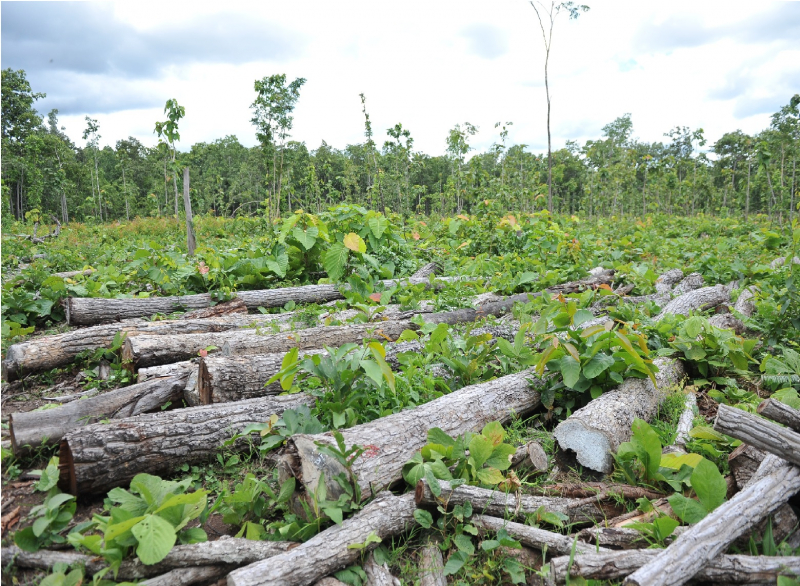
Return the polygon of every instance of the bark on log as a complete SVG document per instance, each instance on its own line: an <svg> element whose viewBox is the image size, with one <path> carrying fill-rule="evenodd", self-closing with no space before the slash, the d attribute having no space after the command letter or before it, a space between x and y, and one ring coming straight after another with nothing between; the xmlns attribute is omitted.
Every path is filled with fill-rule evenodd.
<svg viewBox="0 0 800 586"><path fill-rule="evenodd" d="M579 463L591 469L606 473L613 469L613 459L610 454L616 452L620 444L630 439L632 421L636 418L648 421L657 413L658 407L666 395L668 388L679 383L684 374L683 366L679 361L670 359L657 359L653 362L658 366L659 371L656 375L657 386L649 379L628 378L615 390L605 393L584 407L579 409L555 428L554 437L562 449L575 451Z"/></svg>
<svg viewBox="0 0 800 586"><path fill-rule="evenodd" d="M200 583L207 583L215 581L229 573L230 569L225 566L215 566L205 565L196 567L176 569L156 577L150 578L139 583L140 586L188 586Z"/></svg>
<svg viewBox="0 0 800 586"><path fill-rule="evenodd" d="M54 273L52 276L58 277L66 279L71 278L78 276L89 276L95 272L95 269L84 269L86 270L70 271Z"/></svg>
<svg viewBox="0 0 800 586"><path fill-rule="evenodd" d="M169 313L211 307L212 301L210 294L197 294L184 296L117 299L69 297L64 302L67 323L71 325L88 325L131 318L148 316L158 313ZM244 301L249 310L254 310L260 307L268 308L281 307L291 300L298 304L313 303L322 303L333 300L344 299L337 284L325 284L238 292L237 297ZM389 288L399 284L429 284L429 277L418 279L397 279L381 281L382 286ZM437 280L443 282L455 281L458 277L444 277Z"/></svg>
<svg viewBox="0 0 800 586"><path fill-rule="evenodd" d="M60 443L60 488L72 494L98 493L125 484L139 472L153 473L173 469L181 464L205 461L214 456L225 441L251 424L264 422L273 414L280 414L286 409L313 404L313 397L301 393L293 395L263 398L229 404L204 406L154 413L115 421L108 424L94 424L67 434ZM233 449L245 449L248 445L245 440L234 445Z"/></svg>
<svg viewBox="0 0 800 586"><path fill-rule="evenodd" d="M714 425L715 430L740 440L746 443L776 455L800 467L800 434L760 417L726 405L719 405Z"/></svg>
<svg viewBox="0 0 800 586"><path fill-rule="evenodd" d="M693 427L693 422L697 409L696 395L692 392L687 392L683 411L679 419L676 429L676 435L675 439L671 445L666 447L661 451L664 453L686 453L686 444L690 439L689 434Z"/></svg>
<svg viewBox="0 0 800 586"><path fill-rule="evenodd" d="M247 314L248 310L246 305L243 300L237 297L233 299L219 303L214 306L199 309L188 312L181 316L180 319L203 319L213 317L217 317L225 315L240 314Z"/></svg>
<svg viewBox="0 0 800 586"><path fill-rule="evenodd" d="M659 276L655 283L655 287L657 295L662 295L669 294L678 283L684 278L683 270L675 268L677 269L671 269Z"/></svg>
<svg viewBox="0 0 800 586"><path fill-rule="evenodd" d="M539 388L543 385L531 369L486 382L465 387L423 405L341 431L347 446L359 445L369 450L353 463L352 470L362 490L363 497L367 499L373 490L382 490L400 479L403 465L426 443L428 430L436 426L453 437L481 429L486 423L497 420L505 423L514 414L521 415L537 407L540 402ZM287 441L282 474L295 476L308 493L314 494L321 473L325 473L328 495L338 495L342 489L332 479L344 469L332 458L320 452L315 441L335 445L331 433L311 435L296 434Z"/></svg>
<svg viewBox="0 0 800 586"><path fill-rule="evenodd" d="M120 419L158 410L170 402L179 402L182 398L187 376L164 377L110 391L43 411L20 412L9 414L9 429L13 451L17 456L43 444L56 444L68 433L80 427L94 423L101 419Z"/></svg>
<svg viewBox="0 0 800 586"><path fill-rule="evenodd" d="M219 540L187 545L176 545L161 562L153 565L144 565L138 559L126 560L121 563L117 576L118 580L130 581L157 576L178 568L188 568L203 565L224 565L232 567L239 567L284 553L298 544L289 542L253 541L242 538L223 538ZM15 566L26 568L49 570L57 563L65 563L69 565L83 565L87 575L93 575L108 567L104 560L96 556L86 555L71 551L41 550L37 552L26 552L16 546L2 547L2 558L5 565L13 558Z"/></svg>
<svg viewBox="0 0 800 586"><path fill-rule="evenodd" d="M691 579L711 561L723 552L737 537L749 531L763 518L783 504L789 497L800 489L800 468L770 454L762 463L753 482L681 535L675 542L625 580L625 586L677 586Z"/></svg>
<svg viewBox="0 0 800 586"><path fill-rule="evenodd" d="M444 563L442 554L438 545L435 542L429 541L419 550L419 572L420 586L446 586L447 582L444 572Z"/></svg>
<svg viewBox="0 0 800 586"><path fill-rule="evenodd" d="M770 263L770 268L776 269L782 266L786 263L786 257L778 257ZM800 265L800 259L796 255L792 260L793 264Z"/></svg>
<svg viewBox="0 0 800 586"><path fill-rule="evenodd" d="M755 296L759 289L753 285L742 290L737 300L734 305L734 310L742 315L746 317L752 317L755 310L755 301L754 303Z"/></svg>
<svg viewBox="0 0 800 586"><path fill-rule="evenodd" d="M686 315L693 311L701 311L706 310L726 302L730 301L730 289L724 285L718 285L711 287L705 287L687 292L675 298L664 307L659 315L654 318L656 322L660 321L669 314Z"/></svg>
<svg viewBox="0 0 800 586"><path fill-rule="evenodd" d="M761 402L757 408L757 412L765 417L782 424L797 432L800 432L800 411L789 406L777 400L769 398Z"/></svg>
<svg viewBox="0 0 800 586"><path fill-rule="evenodd" d="M470 502L474 510L483 512L489 515L503 518L535 513L542 506L545 511L565 514L571 523L581 523L594 522L606 518L616 510L613 504L607 505L595 499L576 499L560 497L534 496L505 492L466 485L461 485L454 488L447 481L440 481L441 493L438 498L432 493L427 482L423 479L418 482L415 491L415 501L418 507L435 508L440 505L450 507Z"/></svg>
<svg viewBox="0 0 800 586"><path fill-rule="evenodd" d="M442 271L440 266L436 262L432 262L424 265L412 274L410 278L414 279L427 278L431 275L441 274Z"/></svg>
<svg viewBox="0 0 800 586"><path fill-rule="evenodd" d="M175 336L160 336L140 335L126 340L122 350L123 360L130 361L134 369L184 360L197 355L199 351L211 346L222 347L227 341L232 355L248 355L287 352L295 347L303 350L328 346L340 346L345 343L360 342L366 339L394 340L406 329L413 327L410 321L389 321L383 322L342 326L321 326L289 333L271 334L264 334L256 330L245 330L206 334L194 334Z"/></svg>
<svg viewBox="0 0 800 586"><path fill-rule="evenodd" d="M690 274L685 277L670 291L670 295L674 298L681 296L687 293L701 288L704 284L704 277L699 273L695 272Z"/></svg>
<svg viewBox="0 0 800 586"><path fill-rule="evenodd" d="M234 314L214 318L187 320L169 320L152 322L141 320L136 320L78 329L50 336L43 336L12 345L9 349L3 362L3 375L7 380L11 381L30 373L38 372L66 365L72 362L79 352L110 347L116 334L122 332L130 339L138 335L161 336L176 336L188 334L213 333L270 325L276 322L285 322L286 318L282 314L270 315L251 315Z"/></svg>
<svg viewBox="0 0 800 586"><path fill-rule="evenodd" d="M579 541L574 537L564 535L491 516L483 515L474 515L471 519L472 524L483 530L496 532L503 528L507 531L509 535L527 546L539 549L547 548L548 552L560 554L570 554L574 545L576 553L584 554L597 552L599 547ZM612 551L601 547L598 551L605 552Z"/></svg>
<svg viewBox="0 0 800 586"><path fill-rule="evenodd" d="M764 451L745 443L741 443L728 457L728 463L731 472L739 489L744 488L753 476L761 464L767 453Z"/></svg>
<svg viewBox="0 0 800 586"><path fill-rule="evenodd" d="M142 382L161 377L170 376L189 375L193 370L196 371L198 367L199 358L195 359L140 369L137 373L137 381Z"/></svg>
<svg viewBox="0 0 800 586"><path fill-rule="evenodd" d="M231 572L228 578L228 586L303 586L356 562L361 555L361 550L348 547L352 544L365 542L371 532L383 539L402 533L415 525L413 514L415 507L412 494L396 496L383 492L361 511L341 524L329 528L291 550L262 562L258 562Z"/></svg>
<svg viewBox="0 0 800 586"><path fill-rule="evenodd" d="M698 580L715 584L736 584L775 583L778 575L790 575L800 573L800 557L781 557L730 555L721 555L710 561L695 577ZM661 550L647 549L636 551L621 551L597 554L593 553L575 556L569 571L570 577L581 577L588 579L616 581L632 573L658 556ZM551 578L557 583L565 583L570 557L566 555L550 560Z"/></svg>
<svg viewBox="0 0 800 586"><path fill-rule="evenodd" d="M379 564L375 561L373 553L370 553L363 567L364 571L367 576L367 582L365 586L400 586L400 581L391 574L388 568L387 564Z"/></svg>
<svg viewBox="0 0 800 586"><path fill-rule="evenodd" d="M578 484L558 484L540 487L534 490L534 494L546 496L557 496L573 498L584 498L601 495L614 496L630 499L646 498L651 500L665 497L664 493L640 487L622 484L595 482L587 482Z"/></svg>

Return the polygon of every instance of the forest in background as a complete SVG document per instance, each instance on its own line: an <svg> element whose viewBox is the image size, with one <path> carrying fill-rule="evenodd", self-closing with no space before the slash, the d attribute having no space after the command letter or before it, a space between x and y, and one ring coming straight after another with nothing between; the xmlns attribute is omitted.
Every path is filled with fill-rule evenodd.
<svg viewBox="0 0 800 586"><path fill-rule="evenodd" d="M434 156L415 150L412 133L400 123L386 131L392 140L376 144L365 98L362 94L365 141L338 150L324 141L315 149L291 139L292 112L304 79L287 84L285 75L275 75L256 82L253 121L259 145L247 149L235 135L192 145L186 152L176 149L178 121L185 113L172 99L173 115L162 124L159 143L151 148L133 137L99 148L102 129L88 115L83 145L73 143L59 126L57 109L42 117L34 105L44 94L33 91L23 70L2 70L2 209L4 217L22 220L30 212L56 215L62 223L129 219L138 216L164 216L179 213L178 193L183 191L180 168L189 167L193 213L223 216L262 213L273 219L299 209L318 212L341 203L355 203L370 209L404 215L470 213L478 202L491 198L506 202L507 208L533 212L547 207L547 154L529 152L524 144L508 144L509 122L496 124L497 142L486 152L471 155L470 139L478 130L470 123L457 124L444 138L445 154ZM581 145L574 141L553 152L553 212L594 216L641 215L648 213L734 215L765 214L782 224L791 220L797 205L797 160L800 149L800 94L771 116L771 126L752 136L737 130L726 133L715 144L708 144L702 129L678 126L664 133L665 141L649 143L635 139L631 114L625 114L605 126L600 137Z"/></svg>

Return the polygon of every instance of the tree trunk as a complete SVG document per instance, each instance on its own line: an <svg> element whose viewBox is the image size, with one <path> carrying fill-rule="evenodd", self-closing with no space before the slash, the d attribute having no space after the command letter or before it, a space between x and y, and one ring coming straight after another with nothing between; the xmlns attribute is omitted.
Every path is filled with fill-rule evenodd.
<svg viewBox="0 0 800 586"><path fill-rule="evenodd" d="M501 491L497 489L486 489L463 484L454 488L447 481L440 481L441 493L438 498L433 494L427 481L423 479L418 482L415 491L415 500L418 507L430 508L434 509L438 506L452 507L470 502L474 510L496 517L505 518L534 514L542 506L546 512L554 512L566 515L569 519L569 523L593 523L617 514L616 506L605 506L595 498L580 499L546 496L533 496Z"/></svg>
<svg viewBox="0 0 800 586"><path fill-rule="evenodd" d="M800 434L796 432L760 417L726 405L719 405L714 426L715 430L740 440L748 444L778 456L788 461L800 466Z"/></svg>
<svg viewBox="0 0 800 586"><path fill-rule="evenodd" d="M230 300L219 303L215 306L194 310L186 313L179 318L183 320L188 319L207 319L207 318L224 316L236 314L248 314L247 307L242 299L236 298ZM287 314L266 314L272 317L266 321L271 321L279 315L285 316Z"/></svg>
<svg viewBox="0 0 800 586"><path fill-rule="evenodd" d="M80 352L102 348L110 348L117 333L123 333L130 339L137 336L146 335L157 338L182 336L187 334L214 333L262 326L267 327L276 321L285 320L284 314L258 315L235 314L233 315L201 319L154 321L135 320L77 329L60 334L39 337L12 345L8 350L2 365L4 377L11 382L28 374L39 372L66 365L72 362Z"/></svg>
<svg viewBox="0 0 800 586"><path fill-rule="evenodd" d="M426 278L433 274L434 275L441 273L441 269L440 265L435 262L431 262L424 265L412 274L410 278Z"/></svg>
<svg viewBox="0 0 800 586"><path fill-rule="evenodd" d="M127 483L139 472L156 473L166 470L173 470L181 464L206 461L217 453L224 442L250 424L266 422L272 414L280 414L285 410L313 404L314 398L301 393L287 396L270 397L222 405L210 405L155 413L114 421L107 424L94 424L69 433L62 440L60 446L60 488L72 494L96 494ZM250 443L242 440L230 448L237 450L246 450Z"/></svg>
<svg viewBox="0 0 800 586"><path fill-rule="evenodd" d="M381 565L376 562L372 553L368 555L366 562L363 566L364 571L368 579L365 586L400 586L400 581L391 574L386 563Z"/></svg>
<svg viewBox="0 0 800 586"><path fill-rule="evenodd" d="M547 548L548 553L554 553L562 555L570 555L574 546L576 554L588 554L598 552L610 552L610 550L578 541L572 537L533 527L491 516L481 514L473 516L470 520L475 526L486 531L497 532L503 527L511 537L519 541L526 546L541 549Z"/></svg>
<svg viewBox="0 0 800 586"><path fill-rule="evenodd" d="M156 313L168 314L177 311L205 308L212 305L212 300L209 294L196 294L184 296L123 299L81 298L71 297L64 300L67 323L71 325L91 325L106 322L138 317L150 316ZM293 301L297 304L314 303L322 303L335 300L344 299L337 284L324 284L238 292L237 297L243 300L249 309L283 307L288 301ZM381 285L387 288L406 284L413 285L430 283L427 277L420 279L397 279L382 281ZM456 277L442 277L438 281L449 282L459 279Z"/></svg>
<svg viewBox="0 0 800 586"><path fill-rule="evenodd" d="M556 427L554 435L561 449L575 451L579 463L586 467L599 472L610 473L613 468L613 459L611 454L616 452L620 444L630 439L632 421L636 418L648 421L655 415L669 388L679 383L684 374L683 365L677 360L660 358L654 361L660 370L656 375L657 386L649 379L628 378L616 389L605 393L571 415Z"/></svg>
<svg viewBox="0 0 800 586"><path fill-rule="evenodd" d="M786 426L797 432L800 432L800 411L789 406L775 399L765 399L758 407L756 412L762 415Z"/></svg>
<svg viewBox="0 0 800 586"><path fill-rule="evenodd" d="M800 557L781 557L730 555L720 555L708 563L695 577L698 581L714 584L743 584L774 583L779 575L791 576L800 572ZM581 577L587 579L610 581L618 581L650 562L664 550L652 549L634 551L619 551L604 553L590 553L574 557L571 564L569 554L550 560L551 577L555 583L565 583L568 569L571 578Z"/></svg>
<svg viewBox="0 0 800 586"><path fill-rule="evenodd" d="M428 540L419 552L419 586L447 586L447 581L444 572L444 560L440 549L436 542Z"/></svg>
<svg viewBox="0 0 800 586"><path fill-rule="evenodd" d="M229 569L224 566L215 566L206 565L194 567L177 569L172 570L164 574L139 582L139 586L189 586L200 583L205 584L211 584L227 575Z"/></svg>
<svg viewBox="0 0 800 586"><path fill-rule="evenodd" d="M352 467L365 499L374 491L391 485L400 479L403 465L427 443L427 431L436 426L453 437L480 429L487 423L495 420L508 421L512 414L523 415L541 404L538 389L545 385L530 369L522 372L475 385L468 386L423 405L341 431L347 447L357 445L368 448L369 452L356 460ZM342 489L331 479L344 469L335 460L320 452L315 442L333 444L332 434L326 433L313 435L297 434L288 440L284 456L286 465L282 472L297 477L309 495L314 493L321 475L324 471L329 495L338 495Z"/></svg>
<svg viewBox="0 0 800 586"><path fill-rule="evenodd" d="M175 569L210 565L214 566L221 565L236 568L278 555L296 547L297 543L272 541L254 541L242 538L223 538L216 541L174 546L162 561L153 565L144 565L137 559L122 561L116 578L121 581L130 581L157 576ZM26 552L13 545L2 549L2 558L5 564L12 559L16 567L49 570L57 563L65 563L70 566L79 565L84 567L87 575L91 576L105 569L107 565L101 557L69 551L41 550L37 552Z"/></svg>
<svg viewBox="0 0 800 586"><path fill-rule="evenodd" d="M697 405L696 396L691 392L687 392L683 411L676 426L676 435L675 439L671 445L666 447L661 451L664 453L669 453L686 454L686 443L691 440L689 434L693 427L693 422L697 409Z"/></svg>
<svg viewBox="0 0 800 586"><path fill-rule="evenodd" d="M713 511L679 537L676 541L631 575L623 582L627 586L678 586L690 580L719 555L739 536L751 530L760 520L785 503L788 498L800 489L800 468L771 455L764 460L750 485Z"/></svg>
<svg viewBox="0 0 800 586"><path fill-rule="evenodd" d="M197 355L200 351L212 346L220 347L227 342L232 355L247 355L286 352L296 347L303 350L325 346L337 347L347 343L359 343L366 339L397 339L405 329L414 328L410 320L401 320L343 326L322 326L289 333L271 334L264 334L256 330L244 330L205 334L204 333L172 336L157 336L141 335L130 338L125 341L122 351L123 361L130 361L134 369L184 360Z"/></svg>
<svg viewBox="0 0 800 586"><path fill-rule="evenodd" d="M158 410L171 402L178 402L182 399L187 376L176 376L164 378L158 378L71 402L48 410L13 413L9 415L9 429L14 455L25 453L43 444L56 444L69 432L104 419L121 419Z"/></svg>
<svg viewBox="0 0 800 586"><path fill-rule="evenodd" d="M357 562L361 555L361 551L350 546L364 543L371 534L383 540L406 531L415 525L413 514L415 507L412 495L395 496L388 493L382 493L361 511L341 524L332 526L299 546L287 552L231 572L228 577L228 586L304 586L338 570Z"/></svg>
<svg viewBox="0 0 800 586"><path fill-rule="evenodd" d="M187 233L187 242L188 256L193 256L195 251L196 245L195 234L193 224L193 219L190 195L190 189L189 168L185 167L183 173L183 195ZM177 198L176 200L176 218L177 216Z"/></svg>
<svg viewBox="0 0 800 586"><path fill-rule="evenodd" d="M137 374L137 378L140 383L155 378L169 376L176 376L183 375L190 376L192 372L197 372L199 358L196 359L152 367L140 369Z"/></svg>
<svg viewBox="0 0 800 586"><path fill-rule="evenodd" d="M688 315L693 311L704 311L726 302L730 301L730 287L723 285L718 285L711 287L705 287L685 293L675 298L664 307L659 315L654 318L655 321L661 321L667 314L684 315Z"/></svg>

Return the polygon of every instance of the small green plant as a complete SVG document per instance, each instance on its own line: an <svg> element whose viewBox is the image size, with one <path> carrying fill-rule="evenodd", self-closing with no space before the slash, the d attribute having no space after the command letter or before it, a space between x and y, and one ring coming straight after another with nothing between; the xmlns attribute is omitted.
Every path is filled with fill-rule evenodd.
<svg viewBox="0 0 800 586"><path fill-rule="evenodd" d="M71 570L67 564L62 562L58 562L51 568L51 573L46 576L39 582L39 586L81 586L84 579L84 571L83 567L79 566Z"/></svg>
<svg viewBox="0 0 800 586"><path fill-rule="evenodd" d="M660 516L651 522L638 522L632 523L628 526L640 532L648 543L652 546L656 546L662 548L666 546L665 540L671 536L675 529L679 525L678 521L668 516Z"/></svg>
<svg viewBox="0 0 800 586"><path fill-rule="evenodd" d="M61 492L57 486L59 475L58 464L60 459L53 457L43 471L34 471L41 476L35 486L36 490L48 493L43 503L32 508L29 516L33 521L32 525L18 531L14 535L14 543L24 551L34 552L51 545L65 543L66 539L61 533L66 529L73 517L76 509L75 497Z"/></svg>
<svg viewBox="0 0 800 586"><path fill-rule="evenodd" d="M133 547L140 562L149 565L160 562L178 541L182 543L195 543L208 540L206 534L201 528L185 528L189 522L201 516L207 506L207 491L186 492L192 482L191 477L179 482L165 480L148 474L138 474L131 481L129 490L115 488L109 491L105 507L108 515L95 515L92 521L80 531L71 532L67 539L77 548L83 548L104 558L114 572ZM89 533L93 529L100 533Z"/></svg>
<svg viewBox="0 0 800 586"><path fill-rule="evenodd" d="M249 425L241 432L225 442L225 446L233 445L238 439L248 437L253 433L259 433L262 439L258 449L263 454L284 443L286 439L297 433L310 434L322 433L327 430L318 419L312 415L309 407L304 405L294 409L286 409L281 416L273 414L267 422Z"/></svg>
<svg viewBox="0 0 800 586"><path fill-rule="evenodd" d="M258 480L252 473L248 473L242 483L237 484L232 492L226 491L220 498L218 509L223 516L223 521L227 524L241 527L236 536L254 540L266 539L269 535L264 526L259 522L271 510L277 505L285 504L291 497L295 489L295 479L291 478L282 484L277 496L266 481Z"/></svg>
<svg viewBox="0 0 800 586"><path fill-rule="evenodd" d="M673 510L685 523L692 524L699 521L725 501L727 486L724 478L714 464L703 457L695 466L689 479L691 487L698 499L694 500L679 493L674 494L668 498L669 503Z"/></svg>
<svg viewBox="0 0 800 586"><path fill-rule="evenodd" d="M427 482L436 496L441 495L441 487L438 480L457 481L483 486L492 487L503 485L514 478L507 478L501 473L510 467L510 460L515 451L514 447L503 442L506 433L498 422L489 422L479 434L468 433L458 438L453 438L439 428L434 428L428 431L428 443L404 465L402 473L406 481L414 487L423 477Z"/></svg>

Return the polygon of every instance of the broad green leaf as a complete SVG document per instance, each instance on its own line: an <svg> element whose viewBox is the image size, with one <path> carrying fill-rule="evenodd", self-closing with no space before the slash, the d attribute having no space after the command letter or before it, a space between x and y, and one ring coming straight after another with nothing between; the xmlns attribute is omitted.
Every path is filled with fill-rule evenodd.
<svg viewBox="0 0 800 586"><path fill-rule="evenodd" d="M693 468L704 458L700 455L692 453L684 454L677 454L669 453L661 456L660 466L676 470L680 470L681 466L686 465Z"/></svg>
<svg viewBox="0 0 800 586"><path fill-rule="evenodd" d="M164 559L175 544L177 536L173 526L157 515L149 515L130 529L138 542L136 553L140 560L146 565L151 565L159 562Z"/></svg>
<svg viewBox="0 0 800 586"><path fill-rule="evenodd" d="M444 576L455 574L463 567L469 556L465 553L461 551L457 551L452 553L444 568Z"/></svg>
<svg viewBox="0 0 800 586"><path fill-rule="evenodd" d="M653 520L653 525L658 534L658 537L662 540L670 536L679 524L678 521L668 516L663 516Z"/></svg>
<svg viewBox="0 0 800 586"><path fill-rule="evenodd" d="M380 215L371 217L368 221L368 225L372 234L376 239L380 239L383 234L389 226L389 222L384 216Z"/></svg>
<svg viewBox="0 0 800 586"><path fill-rule="evenodd" d="M337 507L322 508L326 515L338 525L340 525L343 521L343 512L341 508Z"/></svg>
<svg viewBox="0 0 800 586"><path fill-rule="evenodd" d="M474 546L470 537L461 533L454 538L454 542L459 551L461 551L469 555L473 555L475 551Z"/></svg>
<svg viewBox="0 0 800 586"><path fill-rule="evenodd" d="M588 327L581 332L580 336L583 338L588 338L594 335L605 331L605 325L599 324L597 325Z"/></svg>
<svg viewBox="0 0 800 586"><path fill-rule="evenodd" d="M340 280L344 273L349 251L343 244L338 242L331 245L323 258L323 265L330 279L336 281Z"/></svg>
<svg viewBox="0 0 800 586"><path fill-rule="evenodd" d="M559 361L559 365L563 378L564 383L568 388L573 388L580 378L580 374L581 368L580 363L571 356L564 356Z"/></svg>
<svg viewBox="0 0 800 586"><path fill-rule="evenodd" d="M428 430L427 436L428 442L441 444L448 447L452 447L456 445L456 440L439 428L432 428Z"/></svg>
<svg viewBox="0 0 800 586"><path fill-rule="evenodd" d="M481 483L489 485L495 485L504 481L505 479L501 472L495 468L482 468L477 471L476 476Z"/></svg>
<svg viewBox="0 0 800 586"><path fill-rule="evenodd" d="M319 232L318 228L314 226L310 226L303 230L300 226L295 226L292 230L292 235L303 247L307 251L311 249L314 245L316 243Z"/></svg>
<svg viewBox="0 0 800 586"><path fill-rule="evenodd" d="M367 376L371 379L380 387L383 383L383 373L378 363L372 360L365 359L360 361L360 364Z"/></svg>
<svg viewBox="0 0 800 586"><path fill-rule="evenodd" d="M726 437L722 434L709 426L698 426L689 431L689 435L694 438L716 441L725 441Z"/></svg>
<svg viewBox="0 0 800 586"><path fill-rule="evenodd" d="M583 373L586 378L593 379L599 376L603 372L614 364L615 361L613 357L607 354L598 351L583 367Z"/></svg>
<svg viewBox="0 0 800 586"><path fill-rule="evenodd" d="M362 253L366 252L366 245L364 241L357 233L351 232L346 235L343 240L343 245L354 252Z"/></svg>
<svg viewBox="0 0 800 586"><path fill-rule="evenodd" d="M415 341L419 340L419 335L412 330L404 330L401 334L397 341L400 342L411 341Z"/></svg>
<svg viewBox="0 0 800 586"><path fill-rule="evenodd" d="M639 455L644 458L643 464L646 470L646 475L648 479L654 478L657 473L660 465L662 448L660 440L656 432L644 421L638 418L632 423L633 441L642 447Z"/></svg>
<svg viewBox="0 0 800 586"><path fill-rule="evenodd" d="M470 458L472 459L476 468L480 468L492 454L494 447L492 441L482 436L476 434L471 439L469 445Z"/></svg>
<svg viewBox="0 0 800 586"><path fill-rule="evenodd" d="M714 464L708 460L704 458L694 467L694 471L691 476L691 484L700 501L709 513L717 507L724 502L727 490L727 486L724 478Z"/></svg>
<svg viewBox="0 0 800 586"><path fill-rule="evenodd" d="M433 524L433 519L431 514L427 510L416 508L413 513L413 516L419 525L426 529L430 528Z"/></svg>
<svg viewBox="0 0 800 586"><path fill-rule="evenodd" d="M39 541L34 532L32 527L26 527L26 528L19 530L14 533L14 542L21 550L29 552L35 552L39 550Z"/></svg>
<svg viewBox="0 0 800 586"><path fill-rule="evenodd" d="M683 325L683 329L689 338L695 338L702 333L705 322L703 318L698 316L694 316L686 320Z"/></svg>
<svg viewBox="0 0 800 586"><path fill-rule="evenodd" d="M505 470L509 468L511 464L511 458L516 451L514 447L508 444L502 444L497 446L496 446L490 458L486 461L485 465L501 470Z"/></svg>
<svg viewBox="0 0 800 586"><path fill-rule="evenodd" d="M501 424L496 421L486 423L480 434L492 442L493 446L497 446L501 444L505 437L505 432Z"/></svg>
<svg viewBox="0 0 800 586"><path fill-rule="evenodd" d="M674 513L683 521L688 524L693 524L698 522L704 518L708 512L702 504L697 501L686 497L681 494L677 493L667 498Z"/></svg>
<svg viewBox="0 0 800 586"><path fill-rule="evenodd" d="M595 318L592 312L586 309L582 309L577 311L573 317L573 323L576 327Z"/></svg>

